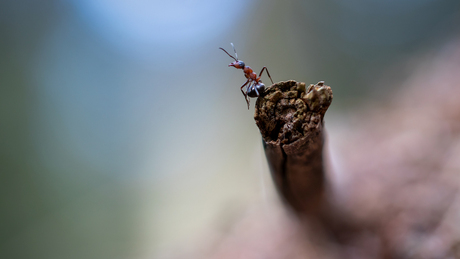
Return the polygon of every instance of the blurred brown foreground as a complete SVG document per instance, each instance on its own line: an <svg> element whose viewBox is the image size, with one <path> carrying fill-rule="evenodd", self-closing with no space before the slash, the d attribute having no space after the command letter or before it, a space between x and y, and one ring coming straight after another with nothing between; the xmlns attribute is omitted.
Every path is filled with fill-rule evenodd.
<svg viewBox="0 0 460 259"><path fill-rule="evenodd" d="M348 129L341 131L338 143L328 143L340 156L339 161L332 161L333 167L329 175L333 188L346 215L337 215L349 221L351 228L342 232L341 242L317 230L314 225L304 226L280 204L261 208L257 206L251 208L219 236L200 237L200 244L192 244L189 250L174 258L326 258L460 258L460 195L458 191L460 184L460 40L411 64L412 76L397 85L401 86L383 102L372 103L355 112L348 120ZM326 115L326 129L330 126Z"/></svg>

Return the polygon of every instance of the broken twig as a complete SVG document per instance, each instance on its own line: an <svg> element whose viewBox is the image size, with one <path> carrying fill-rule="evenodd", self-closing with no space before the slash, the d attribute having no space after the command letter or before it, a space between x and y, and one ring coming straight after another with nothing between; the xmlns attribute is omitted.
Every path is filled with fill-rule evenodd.
<svg viewBox="0 0 460 259"><path fill-rule="evenodd" d="M285 201L298 213L305 215L310 215L318 213L324 203L326 186L322 152L324 139L323 128L323 121L324 115L332 100L332 90L322 82L306 87L305 83L300 83L292 80L277 83L266 89L265 93L257 99L254 117L262 135L265 152L276 187Z"/></svg>

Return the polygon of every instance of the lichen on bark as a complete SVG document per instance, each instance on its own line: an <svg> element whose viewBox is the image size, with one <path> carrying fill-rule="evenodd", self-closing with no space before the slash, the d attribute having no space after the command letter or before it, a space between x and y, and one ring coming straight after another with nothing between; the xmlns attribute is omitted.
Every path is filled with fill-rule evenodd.
<svg viewBox="0 0 460 259"><path fill-rule="evenodd" d="M306 87L305 83L291 80L277 83L266 89L265 93L258 98L256 103L255 120L265 142L270 143L279 142L281 144L289 144L294 142L308 134L313 128L317 128L320 123L322 123L325 112L331 103L333 97L331 88L327 86L321 81L315 85L312 84Z"/></svg>

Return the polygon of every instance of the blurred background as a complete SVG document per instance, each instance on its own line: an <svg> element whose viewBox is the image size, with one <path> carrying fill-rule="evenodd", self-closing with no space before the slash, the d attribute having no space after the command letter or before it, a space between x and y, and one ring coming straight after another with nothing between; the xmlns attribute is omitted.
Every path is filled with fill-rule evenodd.
<svg viewBox="0 0 460 259"><path fill-rule="evenodd" d="M266 65L275 82L291 79L311 83L323 80L334 89L334 101L326 117L332 139L347 112L367 102L377 101L411 73L410 62L416 64L460 35L460 0L344 1L340 0L284 1L153 1L145 0L123 1L91 0L0 1L0 205L0 258L150 258L191 245L199 237L229 222L249 206L271 199L272 188L262 150L260 136L253 120L254 98L249 112L239 88L245 81L243 72L226 66L233 60L217 48L222 47L232 53L230 42L234 42L239 57L257 72ZM270 80L264 75L266 85Z"/></svg>

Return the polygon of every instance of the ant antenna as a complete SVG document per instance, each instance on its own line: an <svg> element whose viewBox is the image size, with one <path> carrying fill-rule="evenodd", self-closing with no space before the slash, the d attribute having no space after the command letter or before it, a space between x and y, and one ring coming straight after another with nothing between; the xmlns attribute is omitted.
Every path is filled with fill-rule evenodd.
<svg viewBox="0 0 460 259"><path fill-rule="evenodd" d="M223 50L223 51L233 59L236 61L238 61L236 58L231 55L224 49L220 47L219 49Z"/></svg>
<svg viewBox="0 0 460 259"><path fill-rule="evenodd" d="M232 47L233 47L236 58L238 61L238 58L236 50L233 44L234 43L231 43Z"/></svg>

